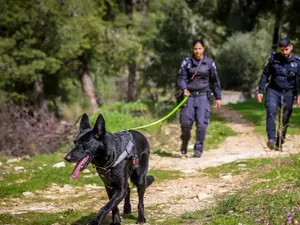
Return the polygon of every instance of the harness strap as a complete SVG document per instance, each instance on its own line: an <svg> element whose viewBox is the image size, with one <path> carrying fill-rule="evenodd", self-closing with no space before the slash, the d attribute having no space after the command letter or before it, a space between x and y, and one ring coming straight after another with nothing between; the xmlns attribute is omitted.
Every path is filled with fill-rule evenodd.
<svg viewBox="0 0 300 225"><path fill-rule="evenodd" d="M134 144L133 143L131 140L131 138L128 142L128 143L125 150L118 158L111 167L113 167L111 168L115 167L126 158L131 154Z"/></svg>

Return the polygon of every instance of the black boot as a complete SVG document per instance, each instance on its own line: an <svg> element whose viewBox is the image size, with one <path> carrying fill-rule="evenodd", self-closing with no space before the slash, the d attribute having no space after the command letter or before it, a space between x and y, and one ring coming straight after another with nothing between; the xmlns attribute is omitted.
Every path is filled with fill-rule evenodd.
<svg viewBox="0 0 300 225"><path fill-rule="evenodd" d="M200 158L202 154L203 150L203 143L200 141L196 141L194 148L194 157Z"/></svg>
<svg viewBox="0 0 300 225"><path fill-rule="evenodd" d="M202 125L198 125L196 129L196 142L194 146L194 157L201 157L203 150L203 146L206 135L206 126Z"/></svg>
<svg viewBox="0 0 300 225"><path fill-rule="evenodd" d="M180 150L183 155L187 154L188 142L191 136L190 131L191 128L189 127L181 127L182 134L181 135L182 144L181 146L181 150Z"/></svg>
<svg viewBox="0 0 300 225"><path fill-rule="evenodd" d="M182 154L184 155L187 154L187 142L182 142L181 151L180 149L181 153Z"/></svg>

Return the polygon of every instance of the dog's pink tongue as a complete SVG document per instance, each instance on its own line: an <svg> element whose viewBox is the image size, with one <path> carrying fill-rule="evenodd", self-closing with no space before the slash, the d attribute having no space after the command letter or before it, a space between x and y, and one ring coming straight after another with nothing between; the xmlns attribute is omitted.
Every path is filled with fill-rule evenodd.
<svg viewBox="0 0 300 225"><path fill-rule="evenodd" d="M76 179L78 176L79 175L81 166L88 160L89 156L86 156L86 157L81 160L82 161L77 162L77 163L73 171L72 175L72 179Z"/></svg>

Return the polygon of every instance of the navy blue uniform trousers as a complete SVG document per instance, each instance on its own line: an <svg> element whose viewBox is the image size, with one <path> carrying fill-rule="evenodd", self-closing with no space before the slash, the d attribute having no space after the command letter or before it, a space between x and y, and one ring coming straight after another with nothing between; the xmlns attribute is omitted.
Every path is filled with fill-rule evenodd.
<svg viewBox="0 0 300 225"><path fill-rule="evenodd" d="M194 122L196 122L196 142L194 148L195 153L203 151L203 147L204 141L206 137L206 132L210 119L210 102L206 94L199 96L194 96L196 97L190 96L187 101L187 102L181 110L180 115L180 120L182 132L181 138L183 142L183 145L187 145L188 142L191 136L191 129Z"/></svg>
<svg viewBox="0 0 300 225"><path fill-rule="evenodd" d="M274 89L268 87L267 91L265 105L267 110L265 111L267 112L266 119L266 129L268 136L269 141L276 141L276 115L278 111L282 106L283 108L283 115L282 124L283 128L282 133L283 138L285 138L286 133L289 120L290 117L292 113L293 103L294 99L294 95L292 91L288 91L286 92L282 91L280 92ZM279 115L279 119L280 121L280 117Z"/></svg>

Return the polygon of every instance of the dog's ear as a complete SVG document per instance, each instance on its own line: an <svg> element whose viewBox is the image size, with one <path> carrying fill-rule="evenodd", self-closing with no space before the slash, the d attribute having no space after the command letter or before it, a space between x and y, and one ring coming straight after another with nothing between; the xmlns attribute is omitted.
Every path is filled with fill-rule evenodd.
<svg viewBox="0 0 300 225"><path fill-rule="evenodd" d="M86 129L91 128L91 125L90 124L88 115L84 113L81 118L80 124L80 128L79 131L81 132Z"/></svg>
<svg viewBox="0 0 300 225"><path fill-rule="evenodd" d="M106 131L105 125L105 121L102 115L103 114L100 114L97 119L95 124L93 130L94 135L98 138L100 138L104 136Z"/></svg>

